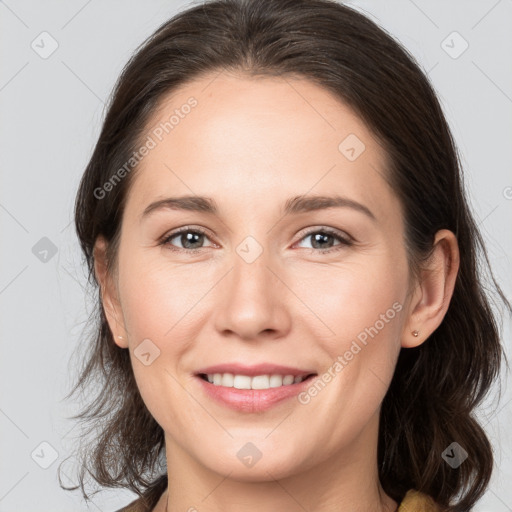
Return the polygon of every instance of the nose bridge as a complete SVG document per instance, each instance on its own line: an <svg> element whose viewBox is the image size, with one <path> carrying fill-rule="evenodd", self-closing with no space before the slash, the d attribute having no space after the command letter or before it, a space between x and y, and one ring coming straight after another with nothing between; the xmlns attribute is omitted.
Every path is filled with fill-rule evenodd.
<svg viewBox="0 0 512 512"><path fill-rule="evenodd" d="M271 263L270 252L252 236L247 236L235 249L235 253L233 256L233 268L232 285L241 292L250 294L255 293L268 292L269 282L274 277L269 268Z"/></svg>

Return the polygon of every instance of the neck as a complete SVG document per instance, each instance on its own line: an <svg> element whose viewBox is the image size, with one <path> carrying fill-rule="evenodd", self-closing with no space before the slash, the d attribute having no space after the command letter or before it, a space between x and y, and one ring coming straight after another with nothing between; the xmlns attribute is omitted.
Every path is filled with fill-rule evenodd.
<svg viewBox="0 0 512 512"><path fill-rule="evenodd" d="M276 510L286 510L292 512L302 512L309 510L324 512L395 512L398 504L384 493L378 478L377 455L378 415L370 421L358 438L338 452L334 452L325 460L305 468L301 471L275 478L272 473L279 473L279 468L265 470L257 481L230 478L228 470L226 475L213 471L184 451L166 435L166 452L168 464L168 489L163 494L154 512L268 512ZM369 439L375 440L370 444Z"/></svg>

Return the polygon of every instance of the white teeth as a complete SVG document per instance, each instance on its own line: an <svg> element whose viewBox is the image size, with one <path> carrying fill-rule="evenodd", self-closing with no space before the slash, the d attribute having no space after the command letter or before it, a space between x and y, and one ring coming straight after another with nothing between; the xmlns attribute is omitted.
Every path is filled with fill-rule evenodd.
<svg viewBox="0 0 512 512"><path fill-rule="evenodd" d="M251 377L247 376L239 375L235 375L234 378L233 383L233 387L237 389L251 389Z"/></svg>
<svg viewBox="0 0 512 512"><path fill-rule="evenodd" d="M234 383L234 378L233 374L227 373L223 374L221 374L221 385L225 387L233 387Z"/></svg>
<svg viewBox="0 0 512 512"><path fill-rule="evenodd" d="M252 378L251 384L251 388L254 389L268 389L269 387L269 380L270 380L268 375L259 375L261 376L256 376Z"/></svg>
<svg viewBox="0 0 512 512"><path fill-rule="evenodd" d="M229 373L217 373L213 374L207 374L207 381L217 386L229 387L233 387L237 389L256 389L260 390L284 386L302 382L303 378L302 376L285 375L260 375L252 377L244 375L236 375Z"/></svg>
<svg viewBox="0 0 512 512"><path fill-rule="evenodd" d="M293 383L294 383L294 376L292 375L286 375L283 379L282 383L284 384L282 385L289 385Z"/></svg>
<svg viewBox="0 0 512 512"><path fill-rule="evenodd" d="M273 388L275 387L279 387L283 385L283 377L280 375L271 375L269 381L269 387Z"/></svg>

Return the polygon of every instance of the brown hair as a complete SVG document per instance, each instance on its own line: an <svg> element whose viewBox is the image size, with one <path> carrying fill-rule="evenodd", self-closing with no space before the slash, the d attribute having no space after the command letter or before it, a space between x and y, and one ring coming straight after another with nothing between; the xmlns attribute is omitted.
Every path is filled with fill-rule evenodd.
<svg viewBox="0 0 512 512"><path fill-rule="evenodd" d="M165 476L155 478L165 470L163 431L148 411L137 389L128 352L115 344L105 316L94 268L93 247L99 234L108 240L108 271L115 269L123 209L135 171L131 172L100 200L95 193L132 155L152 114L166 95L203 74L222 70L245 73L249 76L299 76L313 81L350 106L365 122L389 154L388 178L401 202L406 228L405 241L411 271L415 277L431 250L435 233L444 227L456 234L460 251L460 266L451 303L439 328L421 346L401 350L393 379L382 404L378 444L379 477L385 492L399 503L411 487L432 496L440 505L453 512L469 510L485 491L494 465L490 442L473 414L498 375L503 354L497 320L484 291L483 272L487 270L497 293L510 312L512 308L493 276L484 244L465 197L459 156L435 92L413 57L377 24L353 9L330 0L214 0L185 10L162 25L135 53L126 65L114 89L98 141L80 183L75 206L76 229L89 271L89 282L97 291L96 312L91 316L92 340L77 383L68 397L91 384L100 386L99 391L77 417L99 433L81 453L80 486L85 497L84 477L87 472L103 487L123 487L140 495L145 489L165 486ZM452 469L440 455L455 440L470 454L457 469ZM153 493L151 507L160 494Z"/></svg>

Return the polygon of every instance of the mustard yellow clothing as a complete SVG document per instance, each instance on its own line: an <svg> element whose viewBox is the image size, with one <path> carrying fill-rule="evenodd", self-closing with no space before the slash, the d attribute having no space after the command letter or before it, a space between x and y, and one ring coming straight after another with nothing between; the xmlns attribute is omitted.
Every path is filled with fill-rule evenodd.
<svg viewBox="0 0 512 512"><path fill-rule="evenodd" d="M441 508L427 495L412 489L406 493L406 494L399 506L397 512L441 512ZM140 498L123 508L115 512L151 512L152 508L145 507ZM157 498L154 502L158 501Z"/></svg>
<svg viewBox="0 0 512 512"><path fill-rule="evenodd" d="M397 512L441 512L441 508L434 502L432 498L422 493L415 490L411 489L406 494L399 507Z"/></svg>

